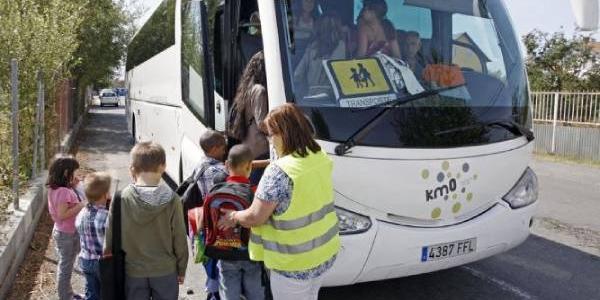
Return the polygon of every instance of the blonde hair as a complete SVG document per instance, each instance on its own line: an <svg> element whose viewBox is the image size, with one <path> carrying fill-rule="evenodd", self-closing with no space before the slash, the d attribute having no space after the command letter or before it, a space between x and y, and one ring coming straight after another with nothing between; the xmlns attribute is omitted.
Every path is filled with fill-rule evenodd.
<svg viewBox="0 0 600 300"><path fill-rule="evenodd" d="M136 174L143 172L156 172L160 166L166 164L166 156L165 152L163 148L160 144L152 142L142 142L135 145L132 149L130 153L131 159L131 166L133 169L133 173Z"/></svg>
<svg viewBox="0 0 600 300"><path fill-rule="evenodd" d="M84 186L85 194L87 198L90 203L94 203L100 200L102 196L109 192L112 178L108 173L104 172L96 172L86 175L84 182Z"/></svg>

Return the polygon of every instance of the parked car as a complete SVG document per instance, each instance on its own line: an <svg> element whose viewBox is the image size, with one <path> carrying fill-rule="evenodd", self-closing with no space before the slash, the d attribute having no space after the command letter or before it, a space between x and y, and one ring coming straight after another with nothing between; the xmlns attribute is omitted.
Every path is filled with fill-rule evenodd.
<svg viewBox="0 0 600 300"><path fill-rule="evenodd" d="M116 93L112 90L102 90L100 94L100 106L109 105L113 105L118 108L119 102L119 101Z"/></svg>

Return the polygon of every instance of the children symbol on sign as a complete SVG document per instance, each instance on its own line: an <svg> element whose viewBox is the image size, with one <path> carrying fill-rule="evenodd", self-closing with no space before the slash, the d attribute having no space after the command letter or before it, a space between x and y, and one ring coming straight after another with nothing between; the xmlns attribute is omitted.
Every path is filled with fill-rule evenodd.
<svg viewBox="0 0 600 300"><path fill-rule="evenodd" d="M358 63L357 66L358 66L358 70L355 68L350 68L352 74L350 78L351 79L355 82L357 88L369 87L369 81L373 87L374 86L376 85L372 78L370 73L366 67L361 63Z"/></svg>
<svg viewBox="0 0 600 300"><path fill-rule="evenodd" d="M372 86L375 86L376 85L371 76L370 72L364 67L362 63L358 63L359 71L359 75L361 76L362 80L365 84L366 87L369 87L369 82L371 82Z"/></svg>
<svg viewBox="0 0 600 300"><path fill-rule="evenodd" d="M352 75L351 75L350 79L352 79L355 83L357 88L362 88L363 86L363 81L361 77L359 71L358 73L356 68L351 68Z"/></svg>

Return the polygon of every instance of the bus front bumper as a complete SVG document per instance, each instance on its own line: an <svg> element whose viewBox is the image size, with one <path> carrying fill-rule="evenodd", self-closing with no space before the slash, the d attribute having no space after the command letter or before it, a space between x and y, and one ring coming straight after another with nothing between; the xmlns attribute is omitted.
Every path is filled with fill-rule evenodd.
<svg viewBox="0 0 600 300"><path fill-rule="evenodd" d="M477 261L508 250L524 242L530 233L530 224L537 202L523 208L511 209L505 202L500 202L484 213L470 220L460 224L439 228L421 228L404 226L376 220L368 231L360 234L342 235L342 248L333 267L326 275L324 282L324 286L334 286L402 277L445 269ZM424 246L428 246L468 239L476 238L476 250L471 253L439 260L422 262L422 250Z"/></svg>

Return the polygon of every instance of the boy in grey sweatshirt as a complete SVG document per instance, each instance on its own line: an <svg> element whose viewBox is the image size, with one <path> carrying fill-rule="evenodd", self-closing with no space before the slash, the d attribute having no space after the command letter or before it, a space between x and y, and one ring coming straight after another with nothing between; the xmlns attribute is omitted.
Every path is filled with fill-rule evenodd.
<svg viewBox="0 0 600 300"><path fill-rule="evenodd" d="M163 148L155 143L146 142L136 144L131 151L131 162L130 171L135 183L124 188L121 193L122 239L122 247L126 255L125 259L126 279L125 287L127 299L178 299L178 284L183 284L188 258L188 251L181 202L176 194L166 186L159 184L166 165L165 153ZM112 246L112 221L113 211L111 206L105 240L105 253L109 253Z"/></svg>

